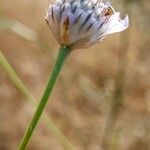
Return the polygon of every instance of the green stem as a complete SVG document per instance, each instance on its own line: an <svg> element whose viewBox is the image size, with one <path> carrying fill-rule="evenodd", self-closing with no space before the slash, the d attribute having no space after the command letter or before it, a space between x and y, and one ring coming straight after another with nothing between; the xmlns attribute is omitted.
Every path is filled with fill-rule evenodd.
<svg viewBox="0 0 150 150"><path fill-rule="evenodd" d="M29 91L17 74L6 58L0 50L0 66L2 66L2 67L8 75L11 80L15 86L18 90L19 91L28 99L26 100L29 100L32 105L33 103L33 107L38 105L37 104L37 103L34 98ZM68 150L72 150L74 149L73 146L67 139L63 134L56 126L54 122L49 118L51 117L47 115L45 111L43 114L43 116L44 120L48 128L49 129L50 129L57 139L58 140L63 144L64 148L64 149Z"/></svg>
<svg viewBox="0 0 150 150"><path fill-rule="evenodd" d="M55 83L57 79L61 69L63 65L65 60L71 51L71 47L67 47L65 46L60 48L58 56L53 70L47 86L44 93L38 106L36 110L32 120L26 132L25 133L23 138L19 146L19 150L25 150L28 143L29 142L35 128L42 114L47 102L49 97L51 93Z"/></svg>
<svg viewBox="0 0 150 150"><path fill-rule="evenodd" d="M2 66L5 71L8 75L11 80L15 85L18 90L21 91L22 94L26 97L27 97L27 99L33 100L33 96L30 94L28 90L25 86L21 80L18 76L17 74L10 64L5 57L1 51L0 52L0 66Z"/></svg>

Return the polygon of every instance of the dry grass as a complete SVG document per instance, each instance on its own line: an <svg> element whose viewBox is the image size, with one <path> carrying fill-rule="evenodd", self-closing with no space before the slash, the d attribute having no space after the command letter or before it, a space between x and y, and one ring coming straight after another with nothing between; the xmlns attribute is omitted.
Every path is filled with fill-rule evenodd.
<svg viewBox="0 0 150 150"><path fill-rule="evenodd" d="M68 59L59 79L52 96L53 101L47 106L46 110L58 127L70 141L74 145L76 150L100 150L105 145L103 149L118 150L148 150L150 141L150 121L149 117L150 113L150 101L149 56L149 49L150 45L149 36L149 16L148 12L150 5L148 0L130 1L125 10L129 15L130 19L130 29L124 33L114 35L108 38L101 43L92 47L87 50L82 50L74 51ZM32 42L24 39L14 33L7 30L0 30L0 49L5 55L30 91L38 101L41 96L54 63L54 59L57 54L58 45L52 36L44 20L45 10L49 2L45 1L32 1L26 0L22 1L14 0L10 1L6 0L1 0L0 9L0 14L8 18L17 20L35 31L42 42L42 46L36 42ZM0 150L12 150L16 149L17 145L21 138L27 125L31 119L33 111L31 106L14 86L7 75L4 70L0 66ZM28 148L30 150L63 150L62 146L49 130L45 126L41 119L37 129ZM115 112L111 107L117 101L118 95L119 90L119 108L115 108ZM122 8L122 1L118 4L116 0L115 6ZM111 123L111 129L105 126ZM102 144L102 139L105 140Z"/></svg>

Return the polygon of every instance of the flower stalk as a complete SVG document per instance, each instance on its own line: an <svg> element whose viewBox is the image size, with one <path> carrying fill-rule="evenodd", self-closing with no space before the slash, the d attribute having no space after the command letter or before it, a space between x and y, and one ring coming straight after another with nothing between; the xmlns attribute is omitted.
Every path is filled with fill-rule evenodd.
<svg viewBox="0 0 150 150"><path fill-rule="evenodd" d="M99 0L76 0L78 1L70 0L56 0L51 4L49 5L45 19L52 32L52 33L57 41L61 46L54 68L47 86L31 122L19 146L19 150L24 150L29 142L33 132L42 114L56 81L66 58L72 50L82 48L86 48L95 44L101 41L108 35L114 33L123 31L128 28L129 22L128 15L122 20L120 17L120 13L115 11L113 7L112 7L110 3L105 3ZM66 45L72 45L71 46Z"/></svg>
<svg viewBox="0 0 150 150"><path fill-rule="evenodd" d="M59 53L57 57L55 65L50 78L49 80L46 88L39 104L36 110L32 120L23 137L21 142L19 146L19 150L25 150L27 145L29 142L34 130L35 130L35 126L36 127L41 116L48 101L49 96L50 96L57 79L62 67L63 67L63 65L65 61L65 60L70 53L71 51L71 46L61 46L59 50Z"/></svg>

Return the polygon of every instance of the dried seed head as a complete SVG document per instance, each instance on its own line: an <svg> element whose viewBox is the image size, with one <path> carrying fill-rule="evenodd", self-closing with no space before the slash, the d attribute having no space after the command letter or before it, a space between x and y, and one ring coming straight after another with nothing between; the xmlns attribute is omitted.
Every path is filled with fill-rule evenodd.
<svg viewBox="0 0 150 150"><path fill-rule="evenodd" d="M46 20L53 34L58 42L59 43L63 45L70 46L74 49L81 48L85 48L90 46L100 41L108 35L113 33L120 32L128 28L129 20L127 15L123 20L120 17L120 13L115 11L111 4L107 2L107 3L102 2L102 0L56 0L51 4L50 4L47 10Z"/></svg>

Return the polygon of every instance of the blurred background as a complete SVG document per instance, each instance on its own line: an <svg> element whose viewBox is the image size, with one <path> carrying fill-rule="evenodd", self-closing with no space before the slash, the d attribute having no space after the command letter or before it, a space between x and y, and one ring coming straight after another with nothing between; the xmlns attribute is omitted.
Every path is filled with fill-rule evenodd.
<svg viewBox="0 0 150 150"><path fill-rule="evenodd" d="M117 10L122 12L122 18L128 13L130 20L130 28L122 33L112 35L100 43L85 50L79 50L72 52L65 65L51 97L51 101L46 108L46 113L53 123L48 122L42 118L37 128L27 149L30 150L55 150L72 149L73 146L75 150L150 150L150 78L149 74L150 68L150 55L149 51L150 45L150 32L149 27L150 21L149 17L150 11L150 5L149 0L112 0L113 5ZM53 37L44 19L46 9L48 5L48 0L0 0L0 94L0 150L15 150L23 135L27 126L32 118L35 108L31 101L34 99L38 102L42 95L57 55L59 46ZM56 133L53 124L59 129L72 145L69 149L60 132ZM20 82L5 62L6 58L22 81Z"/></svg>

